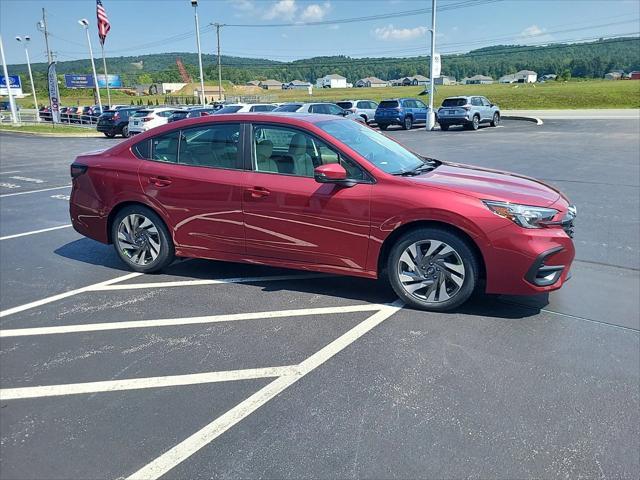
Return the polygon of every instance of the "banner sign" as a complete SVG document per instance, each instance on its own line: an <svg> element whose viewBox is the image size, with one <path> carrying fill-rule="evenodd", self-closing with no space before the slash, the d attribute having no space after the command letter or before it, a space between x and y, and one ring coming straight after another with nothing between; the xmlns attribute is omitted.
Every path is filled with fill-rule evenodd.
<svg viewBox="0 0 640 480"><path fill-rule="evenodd" d="M433 69L432 78L439 78L441 75L441 56L438 52L434 54L433 65Z"/></svg>
<svg viewBox="0 0 640 480"><path fill-rule="evenodd" d="M109 86L111 88L123 88L123 84L120 76L115 74L108 74ZM98 82L98 86L101 88L106 88L106 83L104 74L97 74Z"/></svg>
<svg viewBox="0 0 640 480"><path fill-rule="evenodd" d="M48 74L48 80L49 98L51 109L52 121L59 124L60 120L59 91L58 87L58 83L56 73L55 62L49 63Z"/></svg>
<svg viewBox="0 0 640 480"><path fill-rule="evenodd" d="M83 74L65 74L64 76L66 88L94 88L95 84L93 75Z"/></svg>
<svg viewBox="0 0 640 480"><path fill-rule="evenodd" d="M9 84L11 91L11 93L17 96L23 96L21 81L20 77L17 75L9 75ZM8 95L7 83L4 75L0 75L0 95Z"/></svg>

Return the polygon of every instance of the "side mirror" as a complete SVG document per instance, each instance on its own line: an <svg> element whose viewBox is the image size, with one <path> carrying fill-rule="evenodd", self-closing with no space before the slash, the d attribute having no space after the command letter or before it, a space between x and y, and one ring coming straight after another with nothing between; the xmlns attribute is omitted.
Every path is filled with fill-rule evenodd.
<svg viewBox="0 0 640 480"><path fill-rule="evenodd" d="M345 117L348 116L351 112L348 111L348 110L344 110L339 114Z"/></svg>
<svg viewBox="0 0 640 480"><path fill-rule="evenodd" d="M347 171L338 163L332 163L330 164L320 165L314 169L314 178L317 183L332 183L345 184L349 183Z"/></svg>

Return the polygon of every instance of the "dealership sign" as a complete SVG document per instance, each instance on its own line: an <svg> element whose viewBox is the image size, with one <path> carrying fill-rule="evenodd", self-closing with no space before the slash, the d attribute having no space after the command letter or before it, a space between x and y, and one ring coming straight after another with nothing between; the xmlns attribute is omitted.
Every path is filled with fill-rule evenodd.
<svg viewBox="0 0 640 480"><path fill-rule="evenodd" d="M12 94L18 96L22 96L23 94L20 76L16 75L11 75L7 78L9 78L9 84ZM7 83L4 75L0 75L0 95L8 95Z"/></svg>
<svg viewBox="0 0 640 480"><path fill-rule="evenodd" d="M434 54L433 63L433 67L432 78L439 78L441 75L441 56L438 52Z"/></svg>
<svg viewBox="0 0 640 480"><path fill-rule="evenodd" d="M65 84L66 88L95 88L95 83L93 75L89 74L65 74ZM111 88L122 88L123 84L120 75L108 75L110 89ZM97 75L99 89L100 88L106 88L105 76L102 74Z"/></svg>
<svg viewBox="0 0 640 480"><path fill-rule="evenodd" d="M59 94L58 83L56 73L55 62L49 63L48 72L48 80L49 98L51 110L52 120L55 124L60 122L60 115Z"/></svg>

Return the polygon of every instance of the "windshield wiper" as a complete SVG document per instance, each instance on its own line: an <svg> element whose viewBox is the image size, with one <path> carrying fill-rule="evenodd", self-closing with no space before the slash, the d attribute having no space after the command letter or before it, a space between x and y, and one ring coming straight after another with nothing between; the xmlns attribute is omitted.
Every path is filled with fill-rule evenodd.
<svg viewBox="0 0 640 480"><path fill-rule="evenodd" d="M418 166L412 169L398 172L394 173L394 175L403 176L415 176L433 170L438 165L433 164L429 164L425 163Z"/></svg>

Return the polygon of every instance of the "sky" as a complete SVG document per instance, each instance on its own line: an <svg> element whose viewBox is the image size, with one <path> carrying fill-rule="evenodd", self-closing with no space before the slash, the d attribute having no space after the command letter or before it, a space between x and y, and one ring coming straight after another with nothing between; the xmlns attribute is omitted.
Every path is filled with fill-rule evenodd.
<svg viewBox="0 0 640 480"><path fill-rule="evenodd" d="M221 45L223 54L285 61L322 55L377 56L412 56L430 53L430 12L394 17L390 15L431 7L431 0L198 0L203 53L216 53L215 32L209 24L215 22L226 24L221 30ZM583 41L588 39L640 33L640 0L437 0L436 50L441 53L460 53L494 44L543 44L562 41ZM59 61L88 58L85 33L77 22L81 17L89 20L94 51L98 51L95 0L0 0L0 28L8 64L25 63L24 47L15 40L15 36L31 35L30 51L32 63L46 61L44 39L36 24L42 17L42 8L46 9L51 36L50 45ZM189 0L102 0L112 26L105 44L106 56L136 56L151 53L196 52L194 11ZM375 18L339 23L330 23L340 20L374 16ZM267 27L274 24L288 24L292 26ZM326 22L320 25L308 25L309 22Z"/></svg>

